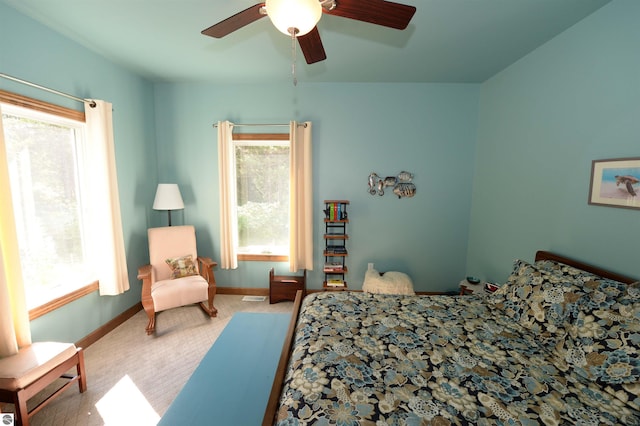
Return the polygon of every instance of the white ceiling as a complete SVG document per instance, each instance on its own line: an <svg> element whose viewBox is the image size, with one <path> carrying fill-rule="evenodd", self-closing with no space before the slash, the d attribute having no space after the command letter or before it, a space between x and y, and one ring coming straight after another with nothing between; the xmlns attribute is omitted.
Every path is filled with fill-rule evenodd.
<svg viewBox="0 0 640 426"><path fill-rule="evenodd" d="M318 26L327 56L325 61L307 66L299 49L297 55L297 74L299 82L482 82L609 2L611 0L398 0L417 7L417 11L407 30L401 31L324 14ZM224 83L280 82L291 79L291 40L276 30L266 17L220 39L200 35L202 30L254 4L254 0L0 0L4 3L117 63L154 81L180 82L189 81Z"/></svg>

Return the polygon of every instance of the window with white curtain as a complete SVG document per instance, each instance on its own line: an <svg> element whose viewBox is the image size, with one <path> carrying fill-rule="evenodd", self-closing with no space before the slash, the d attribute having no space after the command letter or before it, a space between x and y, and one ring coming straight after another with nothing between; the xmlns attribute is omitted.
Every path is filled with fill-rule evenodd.
<svg viewBox="0 0 640 426"><path fill-rule="evenodd" d="M235 164L238 242L237 252L240 260L271 260L275 257L289 257L289 226L290 172L289 159L290 143L288 134L233 134L233 141Z"/></svg>
<svg viewBox="0 0 640 426"><path fill-rule="evenodd" d="M219 184L220 192L220 265L221 269L237 269L239 260L289 261L289 271L295 272L301 269L313 270L313 222L312 153L312 122L299 123L290 120L288 134L273 134L268 137L249 134L242 135L233 133L234 124L227 120L217 122ZM237 189L237 167L234 140L289 141L289 178L276 178L272 187L279 186L286 180L289 188L288 231L289 239L288 256L267 254L243 255L238 253L238 212ZM284 209L271 209L280 215L285 215ZM274 226L265 222L264 227Z"/></svg>
<svg viewBox="0 0 640 426"><path fill-rule="evenodd" d="M97 289L96 275L93 269L93 253L87 237L86 200L83 196L88 189L83 187L84 178L90 171L86 169L82 147L85 130L84 114L79 113L77 119L0 102L12 197L22 272L28 310L40 307L80 289L89 287L93 290Z"/></svg>

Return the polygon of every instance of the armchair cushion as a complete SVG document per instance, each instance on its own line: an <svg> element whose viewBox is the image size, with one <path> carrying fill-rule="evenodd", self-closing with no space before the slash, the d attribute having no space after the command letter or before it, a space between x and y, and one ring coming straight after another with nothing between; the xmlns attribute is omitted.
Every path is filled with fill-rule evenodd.
<svg viewBox="0 0 640 426"><path fill-rule="evenodd" d="M192 275L180 278L157 281L152 284L151 291L152 298L155 311L158 312L176 307L183 306L200 302L208 299L208 283L201 275Z"/></svg>
<svg viewBox="0 0 640 426"><path fill-rule="evenodd" d="M171 278L173 279L185 277L194 275L198 275L197 267L191 255L180 256L182 257L172 258L166 259L166 263L168 264L171 269Z"/></svg>

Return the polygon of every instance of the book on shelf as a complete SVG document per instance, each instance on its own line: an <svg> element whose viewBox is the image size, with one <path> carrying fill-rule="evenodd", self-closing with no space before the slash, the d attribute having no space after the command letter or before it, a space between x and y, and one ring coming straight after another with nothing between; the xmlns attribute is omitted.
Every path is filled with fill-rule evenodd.
<svg viewBox="0 0 640 426"><path fill-rule="evenodd" d="M344 272L345 269L343 264L340 262L329 262L324 264L324 272Z"/></svg>
<svg viewBox="0 0 640 426"><path fill-rule="evenodd" d="M326 209L324 210L326 219L333 221L347 220L346 205L345 203L334 202L330 202L326 204Z"/></svg>
<svg viewBox="0 0 640 426"><path fill-rule="evenodd" d="M344 287L344 281L340 279L328 279L326 285L329 287Z"/></svg>
<svg viewBox="0 0 640 426"><path fill-rule="evenodd" d="M347 252L346 247L344 246L330 246L329 248L328 246L328 251L330 251L336 254L346 254Z"/></svg>
<svg viewBox="0 0 640 426"><path fill-rule="evenodd" d="M327 250L324 252L324 256L327 257L343 257L348 255L347 251L337 251Z"/></svg>

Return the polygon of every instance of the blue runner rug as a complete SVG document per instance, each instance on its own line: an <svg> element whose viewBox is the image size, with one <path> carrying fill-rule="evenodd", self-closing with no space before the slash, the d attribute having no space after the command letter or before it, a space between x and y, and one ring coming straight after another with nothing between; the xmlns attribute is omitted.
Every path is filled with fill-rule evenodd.
<svg viewBox="0 0 640 426"><path fill-rule="evenodd" d="M241 312L235 314L170 406L158 424L167 426L192 425L248 426L261 424L290 320L292 314L260 313L247 313Z"/></svg>

